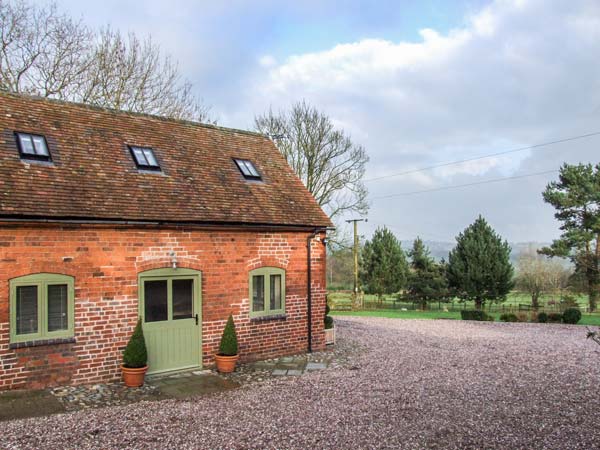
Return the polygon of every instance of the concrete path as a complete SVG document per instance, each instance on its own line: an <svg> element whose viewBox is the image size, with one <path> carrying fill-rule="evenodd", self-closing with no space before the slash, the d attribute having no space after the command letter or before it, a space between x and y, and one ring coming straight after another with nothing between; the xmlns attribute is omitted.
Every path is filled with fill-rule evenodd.
<svg viewBox="0 0 600 450"><path fill-rule="evenodd" d="M256 381L262 381L268 377L291 376L300 376L305 373L313 371L326 369L330 361L318 362L310 361L306 355L298 355L244 364L237 367L237 371L231 374L217 374L212 370L189 371L168 375L159 375L147 378L147 384L156 388L162 396L180 399L233 389L239 387L243 382ZM243 380L238 377L242 374L248 375Z"/></svg>
<svg viewBox="0 0 600 450"><path fill-rule="evenodd" d="M140 388L127 388L121 383L68 386L63 386L37 391L11 391L0 393L0 421L74 411L85 409L122 405L144 401L154 401L172 398L181 399L207 395L234 389L243 384L252 383L259 383L269 378L285 376L299 376L308 372L325 369L331 365L336 355L334 350L320 354L316 353L284 357L238 365L235 372L231 374L219 374L213 370L195 370L171 374L148 376L144 385Z"/></svg>

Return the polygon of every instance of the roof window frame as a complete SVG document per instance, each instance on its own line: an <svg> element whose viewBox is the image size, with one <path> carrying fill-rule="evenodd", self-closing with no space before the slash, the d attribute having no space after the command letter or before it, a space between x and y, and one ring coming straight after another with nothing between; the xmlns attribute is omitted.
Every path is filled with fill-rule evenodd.
<svg viewBox="0 0 600 450"><path fill-rule="evenodd" d="M15 139L20 159L24 161L31 161L52 162L52 155L45 136L46 135L22 131L14 131ZM27 137L30 139L32 148L34 153L26 151L22 142L22 137ZM45 152L40 152L36 143L35 138L41 138Z"/></svg>
<svg viewBox="0 0 600 450"><path fill-rule="evenodd" d="M263 178L262 175L258 170L255 165L252 161L247 159L234 157L233 159L238 169L242 175L245 179L250 180L262 181Z"/></svg>
<svg viewBox="0 0 600 450"><path fill-rule="evenodd" d="M162 172L162 168L154 150L152 147L135 145L127 145L130 152L132 158L138 170L156 172ZM146 163L141 163L136 154L136 150L141 151L143 156ZM149 152L152 159L156 164L152 164L148 157L147 151Z"/></svg>

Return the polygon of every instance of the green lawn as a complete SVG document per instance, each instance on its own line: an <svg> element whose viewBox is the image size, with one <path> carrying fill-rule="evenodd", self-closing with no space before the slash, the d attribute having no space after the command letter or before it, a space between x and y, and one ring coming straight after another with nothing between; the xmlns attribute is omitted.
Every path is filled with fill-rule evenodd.
<svg viewBox="0 0 600 450"><path fill-rule="evenodd" d="M376 310L380 309L387 310L399 310L403 308L410 310L414 310L416 305L406 300L397 300L397 296L393 295L387 296L380 302L375 295L368 295L364 295L365 309L370 310ZM513 290L507 297L506 301L499 303L492 303L486 304L485 310L489 313L490 307L493 313L512 312L519 309L519 305L531 305L531 299L528 295ZM351 309L351 294L347 292L328 292L328 302L332 310L347 310ZM430 310L448 309L452 311L458 311L461 309L474 309L474 302L460 302L457 298L454 302L446 303L431 302L429 306ZM547 312L558 311L558 303L560 299L560 295L543 295L540 300L543 307ZM582 295L578 295L574 297L583 311L587 305L588 300L586 296Z"/></svg>
<svg viewBox="0 0 600 450"><path fill-rule="evenodd" d="M429 311L410 311L388 310L376 310L374 311L331 311L329 315L336 316L355 316L378 317L408 319L460 319L460 312Z"/></svg>
<svg viewBox="0 0 600 450"><path fill-rule="evenodd" d="M410 311L388 310L378 310L374 311L331 311L331 316L355 316L378 317L404 319L460 319L460 312L429 311ZM600 326L600 314L583 314L582 318L578 325L589 325ZM500 314L495 312L493 315L496 321L498 321Z"/></svg>
<svg viewBox="0 0 600 450"><path fill-rule="evenodd" d="M587 325L600 326L600 315L596 314L584 314L583 313L582 318L578 324L579 325Z"/></svg>

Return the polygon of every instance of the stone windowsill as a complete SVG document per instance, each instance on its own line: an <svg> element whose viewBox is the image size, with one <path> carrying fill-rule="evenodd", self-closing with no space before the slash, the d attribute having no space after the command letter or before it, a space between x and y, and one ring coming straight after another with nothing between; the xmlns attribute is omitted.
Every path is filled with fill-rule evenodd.
<svg viewBox="0 0 600 450"><path fill-rule="evenodd" d="M271 315L263 316L253 317L249 320L252 322L261 322L275 320L286 320L288 315L284 314L278 314L276 315Z"/></svg>
<svg viewBox="0 0 600 450"><path fill-rule="evenodd" d="M67 344L76 343L75 337L71 337L67 338L46 339L31 341L10 343L9 346L10 349L15 349L54 345Z"/></svg>

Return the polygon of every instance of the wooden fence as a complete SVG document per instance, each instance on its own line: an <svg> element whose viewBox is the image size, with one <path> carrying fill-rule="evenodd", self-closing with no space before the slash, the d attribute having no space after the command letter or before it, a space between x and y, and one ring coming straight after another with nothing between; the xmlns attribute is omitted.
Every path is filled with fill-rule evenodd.
<svg viewBox="0 0 600 450"><path fill-rule="evenodd" d="M382 301L372 300L365 300L363 310L392 310L411 311L422 310L422 305L419 303L388 299ZM487 302L484 307L484 311L491 313L513 313L535 311L531 304L497 303ZM462 310L474 308L473 304L463 302L456 301L452 302L428 302L427 306L427 310L438 311L459 312ZM555 303L543 303L543 301L537 311L552 312L561 312L567 307L557 302ZM350 302L346 301L333 300L328 302L333 311L347 311L352 309ZM588 308L581 305L579 307L582 312L588 312Z"/></svg>

